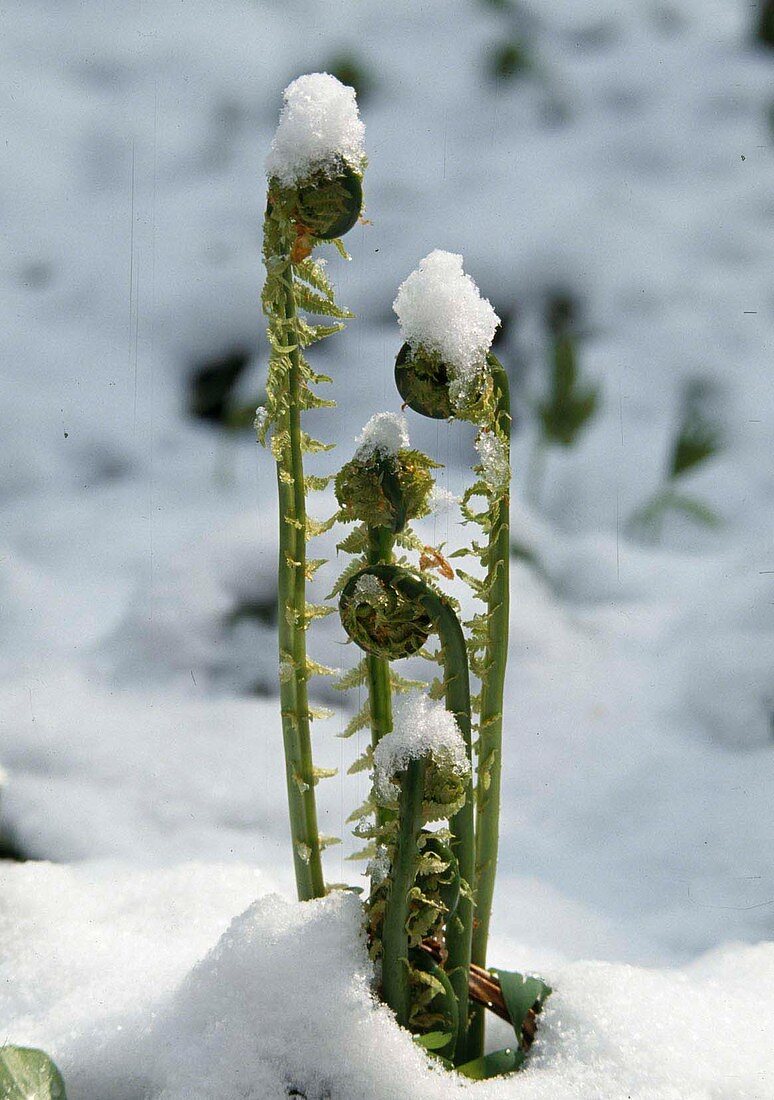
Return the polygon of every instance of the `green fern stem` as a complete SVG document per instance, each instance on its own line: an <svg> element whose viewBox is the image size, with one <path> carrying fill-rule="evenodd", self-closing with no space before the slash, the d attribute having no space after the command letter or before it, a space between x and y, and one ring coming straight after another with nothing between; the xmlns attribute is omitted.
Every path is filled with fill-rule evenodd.
<svg viewBox="0 0 774 1100"><path fill-rule="evenodd" d="M390 882L383 923L382 991L385 1000L395 1013L397 1021L402 1027L408 1027L411 1007L408 933L407 924L409 913L409 894L414 886L419 858L418 841L422 823L422 810L425 764L424 758L410 761L400 780L400 795L398 813L398 830L394 856L390 870Z"/></svg>
<svg viewBox="0 0 774 1100"><path fill-rule="evenodd" d="M509 620L510 501L508 489L490 499L486 587L487 594L486 637L479 718L478 769L476 788L476 859L475 876L476 924L473 933L472 962L485 968L492 905L498 857L504 687L508 653ZM500 438L509 444L511 423L508 375L494 355L490 355L490 366L495 398L495 430ZM470 1034L473 1058L482 1055L485 1013L482 1006L474 1006Z"/></svg>
<svg viewBox="0 0 774 1100"><path fill-rule="evenodd" d="M317 819L307 683L308 677L306 645L306 511L301 428L301 374L296 306L293 285L293 268L289 263L286 277L283 281L285 329L288 344L292 345L288 375L288 408L285 415L288 443L277 462L280 516L280 543L278 573L280 663L290 665L290 670L281 676L281 702L291 834L298 897L301 901L325 895Z"/></svg>
<svg viewBox="0 0 774 1100"><path fill-rule="evenodd" d="M392 697L389 661L368 652L366 659L368 681L370 722L372 747L375 749L381 738L393 729ZM369 527L367 531L368 545L366 556L369 565L382 563L387 565L392 561L394 538L393 534L387 527ZM376 814L377 823L382 826L388 815L384 808L378 806Z"/></svg>

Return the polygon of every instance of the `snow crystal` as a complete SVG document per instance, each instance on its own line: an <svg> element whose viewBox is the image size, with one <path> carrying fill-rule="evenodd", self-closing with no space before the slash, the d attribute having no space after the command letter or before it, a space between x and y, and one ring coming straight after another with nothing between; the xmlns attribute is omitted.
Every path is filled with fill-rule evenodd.
<svg viewBox="0 0 774 1100"><path fill-rule="evenodd" d="M393 776L405 770L410 761L431 755L436 766L463 776L469 772L469 765L464 742L454 716L439 702L419 693L413 693L398 702L395 711L394 729L380 740L374 752L374 784L379 798L389 799L395 796L395 786L391 781Z"/></svg>
<svg viewBox="0 0 774 1100"><path fill-rule="evenodd" d="M268 419L268 409L263 405L257 407L255 411L254 426L256 433L260 435L264 428Z"/></svg>
<svg viewBox="0 0 774 1100"><path fill-rule="evenodd" d="M358 578L354 587L354 596L363 603L371 604L379 601L384 595L384 589L379 579L372 574L368 573Z"/></svg>
<svg viewBox="0 0 774 1100"><path fill-rule="evenodd" d="M460 498L450 491L435 484L432 489L429 497L428 504L430 510L430 514L439 517L445 517L452 513L459 505Z"/></svg>
<svg viewBox="0 0 774 1100"><path fill-rule="evenodd" d="M435 249L419 265L400 286L393 305L404 339L414 348L420 347L440 355L452 374L452 401L456 403L480 366L490 347L500 320L490 302L482 297L473 279L463 271L463 256ZM458 392L455 398L454 383Z"/></svg>
<svg viewBox="0 0 774 1100"><path fill-rule="evenodd" d="M362 463L375 456L381 458L396 455L399 451L407 449L410 445L407 422L404 416L387 412L373 414L356 440L355 459Z"/></svg>
<svg viewBox="0 0 774 1100"><path fill-rule="evenodd" d="M361 169L364 156L364 125L359 117L355 91L327 73L314 73L301 76L288 85L284 93L284 105L266 164L267 175L286 186L292 186L319 169L334 169L341 160L357 170Z"/></svg>
<svg viewBox="0 0 774 1100"><path fill-rule="evenodd" d="M383 846L379 846L375 854L368 863L366 870L366 874L371 878L373 886L376 886L387 878L390 871L391 864L387 849Z"/></svg>
<svg viewBox="0 0 774 1100"><path fill-rule="evenodd" d="M475 447L481 461L482 475L488 489L494 494L507 490L510 480L510 468L508 450L503 440L492 431L481 431L475 440Z"/></svg>

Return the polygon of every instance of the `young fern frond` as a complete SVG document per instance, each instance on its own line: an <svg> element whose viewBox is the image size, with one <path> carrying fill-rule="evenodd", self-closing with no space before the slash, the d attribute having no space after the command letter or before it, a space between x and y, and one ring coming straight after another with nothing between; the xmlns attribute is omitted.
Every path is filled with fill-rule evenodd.
<svg viewBox="0 0 774 1100"><path fill-rule="evenodd" d="M309 724L315 713L308 703L308 681L311 675L329 675L333 671L307 658L306 631L311 622L327 613L323 607L306 602L306 585L323 563L322 559L306 559L306 542L330 528L331 522L310 520L306 513L306 492L325 483L304 476L303 456L330 449L330 445L314 439L301 429L301 415L306 410L331 406L333 402L317 393L315 387L330 380L313 370L302 350L339 331L350 313L338 305L322 263L311 255L319 242L336 239L354 225L362 209L363 131L352 91L326 74L312 74L295 80L285 91L285 103L267 164L268 191L264 225L263 256L267 273L262 296L270 352L265 406L256 412L256 431L262 445L269 440L277 468L280 522L278 576L279 605L288 611L279 617L280 693L290 819L298 896L302 900L325 894L320 852L329 841L318 834L314 786L321 773L313 765ZM334 324L322 324L302 315L333 317Z"/></svg>
<svg viewBox="0 0 774 1100"><path fill-rule="evenodd" d="M409 764L400 784L399 805L392 806L375 770L375 795L384 812L377 819L375 835L389 865L389 893L383 898L379 866L371 867L372 889L369 901L369 930L373 952L384 953L384 996L400 1018L410 1019L412 1012L413 959L409 955L411 944L411 915L417 903L421 913L416 928L432 928L446 938L448 980L457 1011L458 1027L451 1041L450 1053L458 1063L470 1057L468 1034L468 980L473 922L472 892L461 893L454 917L443 925L449 909L433 902L431 920L421 892L414 891L417 868L419 831L423 822L450 817L451 851L457 863L459 876L470 884L474 873L475 853L472 800L467 793L471 748L470 696L466 648L461 628L448 599L434 590L423 577L395 565L380 563L366 566L345 585L340 602L341 621L350 637L370 655L387 661L419 652L432 631L439 634L444 664L444 705L440 712L453 718L465 767L465 783L461 783L461 772L445 773L419 758ZM387 733L374 748L375 762L395 734Z"/></svg>
<svg viewBox="0 0 774 1100"><path fill-rule="evenodd" d="M332 686L337 690L344 691L364 685L367 681L367 673L365 659L364 657L357 665L340 675L336 681ZM358 569L353 570L352 575L359 571L360 565L358 565Z"/></svg>
<svg viewBox="0 0 774 1100"><path fill-rule="evenodd" d="M477 908L472 954L474 962L484 967L498 849L499 792L502 749L502 704L508 644L509 510L511 418L507 375L490 348L499 319L462 268L462 257L436 251L426 257L400 288L394 305L406 342L397 357L395 371L396 385L407 404L420 414L434 418L456 417L476 424L479 462L474 468L475 479L460 501L463 523L477 525L484 537L453 556L476 558L482 573L458 571L484 609L466 623L469 666L479 678L482 686L474 704L478 712L476 807L476 865L473 886ZM480 1054L483 1049L483 1013L476 1007L471 1027L471 1049Z"/></svg>

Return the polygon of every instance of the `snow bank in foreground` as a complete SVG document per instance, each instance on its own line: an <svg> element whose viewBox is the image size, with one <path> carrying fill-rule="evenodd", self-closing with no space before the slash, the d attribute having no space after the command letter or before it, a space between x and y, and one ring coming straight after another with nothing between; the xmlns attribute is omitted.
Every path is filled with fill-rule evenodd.
<svg viewBox="0 0 774 1100"><path fill-rule="evenodd" d="M359 934L359 901L346 893L301 906L271 894L249 904L266 880L244 866L191 865L153 874L70 869L30 863L0 871L0 936L4 945L0 992L4 1034L14 1041L45 1045L63 1068L71 1100L213 1100L275 1100L295 1088L309 1098L393 1100L398 1097L436 1100L460 1094L481 1098L696 1100L765 1098L774 1092L774 944L725 948L681 970L651 970L596 961L556 965L546 975L556 988L542 1017L538 1041L525 1073L483 1084L463 1084L436 1070L370 995L370 967ZM508 1042L499 1030L492 1042Z"/></svg>

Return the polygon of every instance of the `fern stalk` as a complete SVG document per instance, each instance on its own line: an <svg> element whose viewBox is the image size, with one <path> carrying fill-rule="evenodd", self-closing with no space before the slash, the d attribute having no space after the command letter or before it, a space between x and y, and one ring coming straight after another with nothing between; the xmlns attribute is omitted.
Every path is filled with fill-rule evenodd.
<svg viewBox="0 0 774 1100"><path fill-rule="evenodd" d="M504 687L508 653L509 617L510 501L507 486L503 492L491 494L489 506L486 589L487 597L486 636L479 717L478 764L476 792L476 865L475 874L476 924L473 932L472 962L485 968L492 905L498 857ZM495 405L494 429L500 439L509 443L511 423L509 387L506 371L492 355L490 363ZM474 1057L483 1051L484 1009L475 1005L471 1027L471 1043L478 1049Z"/></svg>
<svg viewBox="0 0 774 1100"><path fill-rule="evenodd" d="M369 697L369 705L372 749L375 749L382 737L393 729L392 697L389 661L368 652L366 657ZM368 565L383 563L388 564L392 561L394 536L387 527L369 527L367 531L368 543L366 558ZM383 824L386 816L384 807L377 807L376 816L378 824Z"/></svg>
<svg viewBox="0 0 774 1100"><path fill-rule="evenodd" d="M372 747L375 748L383 736L391 731L393 724L389 661L368 653L367 660L371 721ZM367 564L389 564L393 559L393 534L385 527L368 528L368 547L366 556Z"/></svg>
<svg viewBox="0 0 774 1100"><path fill-rule="evenodd" d="M475 864L474 818L473 798L469 795L461 808L450 820L451 849L458 862L460 876L468 885L468 890L460 896L456 912L446 929L446 943L448 954L447 970L456 996L459 1012L459 1027L454 1057L455 1064L461 1064L476 1056L476 1051L471 1049L468 1031L469 975L472 952L474 905L473 887ZM454 715L464 739L469 761L472 757L469 677L465 639L457 617L447 599L430 592L424 601L439 633L443 650L445 706Z"/></svg>
<svg viewBox="0 0 774 1100"><path fill-rule="evenodd" d="M407 928L409 913L409 893L414 887L419 859L418 840L422 823L422 810L425 764L424 759L417 759L409 762L401 779L396 850L390 869L390 882L383 924L382 990L385 1001L393 1010L400 1025L408 1028L411 1007L409 957L409 940Z"/></svg>
<svg viewBox="0 0 774 1100"><path fill-rule="evenodd" d="M287 384L288 406L285 414L287 442L277 456L280 515L280 546L278 567L280 663L289 661L292 670L281 677L282 723L294 865L299 901L325 895L317 820L307 683L308 679L305 626L306 612L306 514L301 427L299 336L293 282L293 266L289 264L288 277L284 282L284 308L286 340L290 346Z"/></svg>

